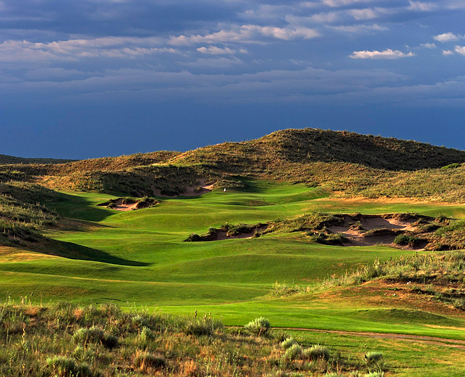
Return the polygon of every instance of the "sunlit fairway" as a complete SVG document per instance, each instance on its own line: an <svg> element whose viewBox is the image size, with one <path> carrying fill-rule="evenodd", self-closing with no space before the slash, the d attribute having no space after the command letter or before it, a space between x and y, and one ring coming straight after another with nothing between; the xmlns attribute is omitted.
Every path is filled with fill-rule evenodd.
<svg viewBox="0 0 465 377"><path fill-rule="evenodd" d="M407 309L401 315L387 307L376 308L355 297L330 301L322 300L317 292L277 299L270 294L275 282L311 287L332 275L342 275L376 259L385 260L415 253L383 246L361 247L326 246L311 242L303 233L273 234L257 238L204 242L183 242L192 232L205 233L209 227L217 227L224 223L261 223L281 218L289 218L313 211L348 213L372 213L409 212L460 217L465 215L465 206L402 201L337 200L329 198L325 191L300 184L293 185L264 181L249 181L245 189L237 191L216 191L194 198L163 199L156 207L136 211L122 212L95 206L111 196L97 193L67 193L65 200L49 204L72 221L75 231L57 229L48 232L48 236L60 242L61 255L21 259L5 252L0 267L0 287L8 296L17 297L33 293L34 300L48 301L67 300L83 304L114 302L125 308L147 308L151 311L190 314L196 310L220 317L229 325L240 325L258 316L267 316L274 326L420 334L462 338L462 331L453 329L465 327L465 320ZM68 249L74 251L70 259L65 256Z"/></svg>

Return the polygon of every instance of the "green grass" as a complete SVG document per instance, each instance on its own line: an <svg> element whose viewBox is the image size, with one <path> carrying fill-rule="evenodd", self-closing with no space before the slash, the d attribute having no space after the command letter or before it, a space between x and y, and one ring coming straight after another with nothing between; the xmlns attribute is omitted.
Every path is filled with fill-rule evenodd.
<svg viewBox="0 0 465 377"><path fill-rule="evenodd" d="M340 295L340 287L330 287L325 291L313 289L332 276L341 276L376 260L383 261L414 255L414 251L395 249L379 245L367 247L343 247L317 244L303 233L271 233L254 239L232 239L210 242L183 242L190 233L206 233L209 228L229 224L269 222L278 219L293 219L310 212L378 214L400 212L414 212L430 216L465 217L465 206L394 201L347 200L331 198L320 188L310 188L303 184L289 184L271 181L242 180L243 188L225 191L218 190L196 198L161 199L160 204L151 208L128 212L121 212L96 206L114 197L103 193L62 193L57 200L46 204L65 218L64 225L46 230L45 235L53 240L35 248L36 253L29 252L29 258L15 260L14 254L0 255L0 283L1 301L32 294L35 303L65 300L80 304L117 303L126 311L143 308L149 311L191 315L195 312L211 313L228 325L242 325L262 316L268 318L274 327L307 328L348 331L423 335L454 339L464 339L465 318L445 312L429 313L419 308L403 307L395 304L376 306L346 292L335 300L325 299L322 293ZM297 285L305 293L286 297L272 297L275 282ZM396 362L400 371L407 371L401 351L391 351L402 361ZM415 364L422 371L423 361ZM452 226L446 233L460 229Z"/></svg>

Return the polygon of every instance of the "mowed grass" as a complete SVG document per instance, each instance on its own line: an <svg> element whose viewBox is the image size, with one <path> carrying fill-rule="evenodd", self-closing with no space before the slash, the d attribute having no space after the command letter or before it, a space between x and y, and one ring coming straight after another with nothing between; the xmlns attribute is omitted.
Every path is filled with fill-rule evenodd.
<svg viewBox="0 0 465 377"><path fill-rule="evenodd" d="M332 275L341 275L376 259L385 260L415 253L383 246L361 247L326 246L312 243L302 233L273 234L251 239L233 239L211 242L183 242L192 232L201 233L225 223L263 223L280 218L290 218L314 211L345 213L373 213L416 212L426 214L465 217L465 206L403 201L344 200L329 198L327 192L300 184L293 185L266 181L246 181L244 190L217 191L198 197L169 199L161 198L161 203L155 207L131 212L120 212L96 206L112 197L98 193L65 193L62 200L49 204L63 216L75 219L80 223L75 230L50 230L46 235L60 242L63 249L74 244L72 259L65 256L27 258L0 257L0 289L7 296L17 297L33 293L34 300L50 301L67 300L83 304L109 302L118 302L123 308L140 307L174 313L209 312L224 319L226 324L240 325L262 315L270 318L274 326L421 334L462 338L461 331L440 329L431 325L465 328L465 323L459 317L452 325L450 316L430 317L411 314L408 321L386 310L367 317L364 311L373 309L356 301L324 303L314 294L283 298L270 298L273 283L284 282L311 288L315 284Z"/></svg>

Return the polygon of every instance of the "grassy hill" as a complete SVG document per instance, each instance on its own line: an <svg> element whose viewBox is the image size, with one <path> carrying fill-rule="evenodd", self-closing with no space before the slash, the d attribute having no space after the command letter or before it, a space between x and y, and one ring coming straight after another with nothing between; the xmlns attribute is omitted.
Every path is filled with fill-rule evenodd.
<svg viewBox="0 0 465 377"><path fill-rule="evenodd" d="M278 131L256 140L237 143L225 143L198 149L176 156L171 160L177 162L210 164L220 169L231 170L242 169L248 171L264 171L270 163L274 166L285 163L294 163L305 164L315 162L338 162L362 165L376 169L395 170L413 170L437 168L454 163L460 163L465 162L465 152L418 142L364 135L343 131L329 131L309 128L304 130L293 129Z"/></svg>
<svg viewBox="0 0 465 377"><path fill-rule="evenodd" d="M27 158L17 157L6 155L0 154L0 164L53 164L57 164L66 163L74 161L75 160L68 159L64 159L42 158Z"/></svg>

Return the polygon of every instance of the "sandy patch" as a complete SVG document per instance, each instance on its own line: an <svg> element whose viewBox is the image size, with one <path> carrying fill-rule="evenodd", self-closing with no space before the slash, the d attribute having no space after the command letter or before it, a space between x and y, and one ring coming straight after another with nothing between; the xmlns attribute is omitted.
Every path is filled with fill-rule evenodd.
<svg viewBox="0 0 465 377"><path fill-rule="evenodd" d="M129 211L136 210L137 208L137 202L130 204L123 204L123 199L119 198L115 203L115 205L112 209L120 211Z"/></svg>
<svg viewBox="0 0 465 377"><path fill-rule="evenodd" d="M328 231L332 233L342 234L350 241L350 245L359 246L369 246L379 244L389 245L392 244L396 236L401 233L413 231L417 228L413 224L417 221L414 219L402 219L393 217L373 216L363 215L355 219L350 216L346 215L344 219L344 224L340 226L332 226L327 228ZM370 231L376 231L371 234L366 232Z"/></svg>
<svg viewBox="0 0 465 377"><path fill-rule="evenodd" d="M118 199L113 199L107 202L98 204L98 206L103 206L114 210L121 211L129 211L142 209L151 207L157 205L158 201L150 198L146 199L139 200L124 198L120 198Z"/></svg>

